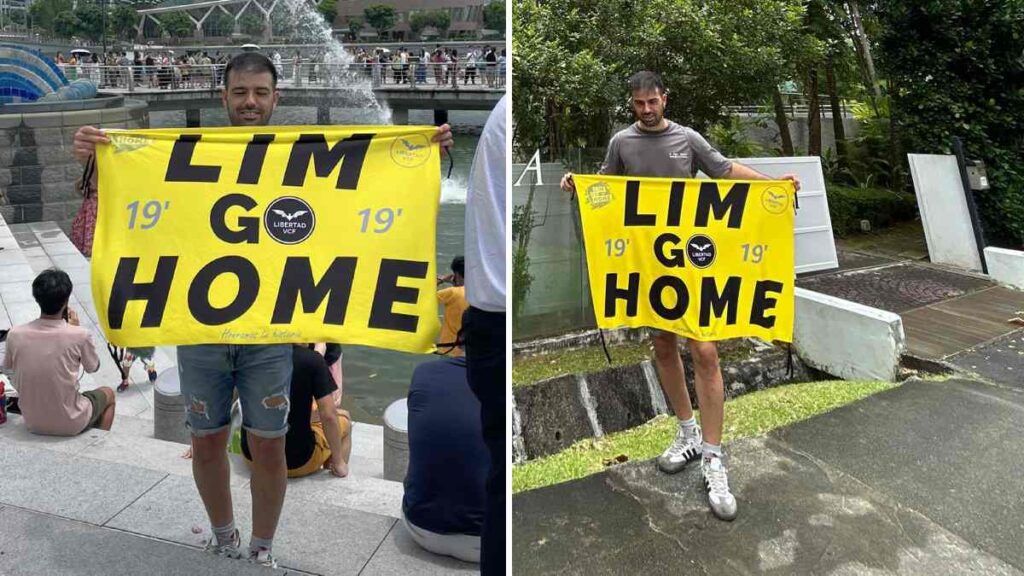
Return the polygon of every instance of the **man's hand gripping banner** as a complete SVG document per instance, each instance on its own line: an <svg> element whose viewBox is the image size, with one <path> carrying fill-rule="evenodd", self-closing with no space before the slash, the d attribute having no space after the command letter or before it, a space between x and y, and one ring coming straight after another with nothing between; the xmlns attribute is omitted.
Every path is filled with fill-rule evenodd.
<svg viewBox="0 0 1024 576"><path fill-rule="evenodd" d="M439 147L430 140L436 128L361 126L339 127L284 127L108 131L112 144L98 148L99 208L92 263L92 289L101 326L110 341L120 347L203 343L254 344L326 341L360 344L413 352L431 352L438 331L435 260L435 231L440 191Z"/></svg>
<svg viewBox="0 0 1024 576"><path fill-rule="evenodd" d="M786 342L792 341L794 294L794 185L788 181L722 181L575 175L595 315L599 328L652 327L704 342L747 336Z"/></svg>

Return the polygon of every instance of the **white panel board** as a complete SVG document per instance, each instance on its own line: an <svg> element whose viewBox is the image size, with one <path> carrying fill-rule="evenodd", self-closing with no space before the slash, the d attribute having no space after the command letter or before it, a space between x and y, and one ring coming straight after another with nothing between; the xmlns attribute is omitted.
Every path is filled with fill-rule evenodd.
<svg viewBox="0 0 1024 576"><path fill-rule="evenodd" d="M920 213L925 233L930 258L933 263L945 264L968 270L981 271L981 263L971 222L958 165L955 156L945 155L907 154L909 161Z"/></svg>
<svg viewBox="0 0 1024 576"><path fill-rule="evenodd" d="M777 157L736 159L741 163L771 177L780 177L785 174L796 174L801 181L801 188L798 194L799 209L797 211L795 225L795 252L796 274L838 268L838 263L823 174L819 156L812 157Z"/></svg>

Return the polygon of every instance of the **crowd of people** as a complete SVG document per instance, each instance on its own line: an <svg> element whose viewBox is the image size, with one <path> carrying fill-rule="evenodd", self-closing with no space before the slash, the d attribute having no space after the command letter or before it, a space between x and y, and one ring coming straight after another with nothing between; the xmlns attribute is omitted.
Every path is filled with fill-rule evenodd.
<svg viewBox="0 0 1024 576"><path fill-rule="evenodd" d="M402 508L403 520L413 539L426 549L481 564L482 574L503 574L505 569L505 360L505 148L506 95L494 109L484 129L470 173L466 215L466 256L453 260L450 273L439 277L437 299L445 308L438 350L441 359L424 362L414 371L409 393L409 465ZM289 478L327 471L337 477L347 477L351 443L351 416L342 407L341 347L333 344L297 342L293 344L253 345L203 344L177 347L178 373L190 435L193 476L212 528L206 551L230 558L245 558L264 566L277 566L272 550ZM9 330L4 366L15 388L26 428L38 434L74 436L94 427L109 430L115 421L116 393L108 385L81 392L82 372L97 373L101 364L91 331L79 325L77 313L70 306L73 284L66 272L51 268L33 281L33 295L40 308L40 318ZM280 60L248 51L229 60L223 70L225 108L232 126L266 126L277 104ZM241 448L252 472L252 532L248 549L244 549L232 509L227 448L236 403L241 409ZM72 153L87 168L80 184L86 198L98 198L95 147L111 143L102 129L85 125L75 135ZM449 125L438 126L432 140L445 149L454 143ZM162 56L141 65L143 81L166 63ZM75 244L87 257L92 253L91 229ZM128 58L123 54L110 54L111 60Z"/></svg>
<svg viewBox="0 0 1024 576"><path fill-rule="evenodd" d="M299 87L303 84L337 86L356 80L369 80L374 85L422 85L479 86L499 89L504 88L507 63L507 51L494 46L471 47L460 53L458 49L436 45L434 49L401 47L395 51L385 48L347 50L345 54L321 49L305 54L298 50L289 58L276 51L269 56L281 80ZM196 50L178 54L171 50L151 50L147 51L111 51L104 54L77 52L65 57L63 53L56 53L55 61L69 80L85 78L95 81L100 88L132 89L137 88L166 89L215 88L221 85L224 69L230 59L230 54Z"/></svg>
<svg viewBox="0 0 1024 576"><path fill-rule="evenodd" d="M223 54L218 51L211 55L208 51L191 51L178 55L173 50L142 52L111 51L104 54L74 52L66 59L62 53L57 53L55 61L69 80L84 78L94 81L101 88L155 88L166 89L189 88L216 88L222 82L223 70L230 58L229 54Z"/></svg>

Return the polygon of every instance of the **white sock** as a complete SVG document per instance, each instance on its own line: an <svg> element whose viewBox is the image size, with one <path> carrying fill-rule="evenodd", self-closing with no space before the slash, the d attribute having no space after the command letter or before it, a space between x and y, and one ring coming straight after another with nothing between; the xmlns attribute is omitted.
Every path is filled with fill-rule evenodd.
<svg viewBox="0 0 1024 576"><path fill-rule="evenodd" d="M691 416L690 418L685 420L677 418L678 424L681 430L690 435L695 434L698 426L695 416Z"/></svg>
<svg viewBox="0 0 1024 576"><path fill-rule="evenodd" d="M232 522L223 527L211 527L218 545L226 545L232 542L236 527L233 519Z"/></svg>
<svg viewBox="0 0 1024 576"><path fill-rule="evenodd" d="M722 450L721 445L715 445L705 442L704 441L702 449L704 458L708 458L712 456L722 458L723 454Z"/></svg>

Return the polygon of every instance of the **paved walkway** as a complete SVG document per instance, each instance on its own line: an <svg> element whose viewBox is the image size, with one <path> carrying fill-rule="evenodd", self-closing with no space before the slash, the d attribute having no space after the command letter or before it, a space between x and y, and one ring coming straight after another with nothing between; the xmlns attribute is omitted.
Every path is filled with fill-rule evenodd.
<svg viewBox="0 0 1024 576"><path fill-rule="evenodd" d="M839 244L840 269L800 277L798 286L896 313L902 317L909 353L922 358L947 361L973 373L985 368L959 361L976 348L984 349L1003 339L1018 340L1024 335L1024 329L1008 321L1024 308L1024 292L999 286L985 276L938 266L928 262L923 232L912 224L902 224L891 233L860 236Z"/></svg>
<svg viewBox="0 0 1024 576"><path fill-rule="evenodd" d="M1024 569L1024 490L1024 460L1017 457L1024 449L1019 423L1024 422L1024 390L967 380L939 382L912 380L894 389L759 438L737 442L730 446L731 484L740 501L740 517L732 523L719 522L708 512L696 464L674 477L658 472L653 461L629 463L584 479L520 494L513 498L513 564L524 574L838 574L1020 575Z"/></svg>
<svg viewBox="0 0 1024 576"><path fill-rule="evenodd" d="M208 523L191 475L191 462L180 458L185 446L153 439L153 387L140 363L136 363L131 374L132 384L126 392L118 394L117 414L111 432L92 430L71 438L30 435L17 414L0 428L0 575L212 574L268 573L247 563L208 556L199 549L209 536ZM399 574L446 575L478 572L478 566L426 553L415 544L400 522L403 484L383 479L383 428L358 422L354 423L350 476L340 480L324 472L290 482L274 549L284 573L347 575ZM39 271L56 265L68 272L75 285L71 306L82 312L82 325L92 331L101 353L101 371L81 378L82 390L120 383L120 375L112 359L101 349L104 339L97 323L89 282L89 264L53 222L7 226L0 217L0 329L30 321L40 313L31 295L31 281ZM248 468L238 456L229 454L232 464L232 498L243 540L249 541L251 503ZM158 349L156 361L160 371L176 367L174 347Z"/></svg>

